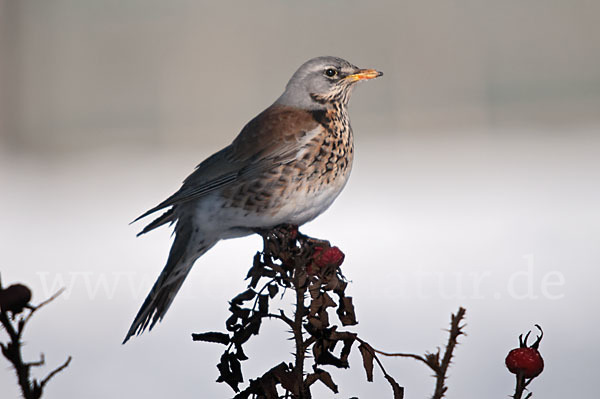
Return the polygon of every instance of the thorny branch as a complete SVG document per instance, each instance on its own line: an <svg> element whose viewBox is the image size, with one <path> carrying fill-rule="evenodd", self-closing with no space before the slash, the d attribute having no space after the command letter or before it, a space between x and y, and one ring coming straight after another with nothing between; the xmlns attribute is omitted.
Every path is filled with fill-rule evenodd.
<svg viewBox="0 0 600 399"><path fill-rule="evenodd" d="M534 378L527 379L521 374L516 376L516 380L515 393L512 397L515 399L522 399L527 387L531 382ZM525 399L529 399L533 395L530 391L524 398Z"/></svg>
<svg viewBox="0 0 600 399"><path fill-rule="evenodd" d="M296 349L295 356L295 364L293 370L295 376L295 380L299 382L303 381L305 353L306 349L303 338L302 329L303 320L305 312L305 306L304 306L306 287L302 285L300 279L302 275L302 271L297 264L294 273L294 279L293 283L296 293L296 299L294 317L294 321L291 325L295 342ZM307 399L311 397L310 392L303 384L299 384L298 397L301 399Z"/></svg>
<svg viewBox="0 0 600 399"><path fill-rule="evenodd" d="M319 381L338 394L338 387L325 367L349 368L348 359L353 346L357 342L368 382L373 381L373 371L375 362L391 386L394 399L402 399L405 391L387 372L378 356L407 357L422 361L435 372L436 384L433 399L442 399L448 389L445 384L447 373L459 336L463 335L465 310L461 307L452 315L448 341L444 352L428 353L424 355L383 352L375 349L354 332L338 330L338 325L331 325L328 310L335 307L340 324L345 327L358 324L352 298L344 294L348 283L340 270L345 256L337 247L332 247L328 241L319 240L300 234L295 226L281 226L272 230L258 232L263 238L264 250L255 255L254 262L247 275L250 281L247 290L234 297L230 302L231 315L225 324L229 333L211 332L192 334L193 340L220 343L227 346L217 367L220 375L217 381L229 384L236 393L235 399L311 399L311 385ZM290 329L295 347L293 363L282 362L254 380L250 380L246 389L240 391L239 384L243 382L241 362L248 359L243 350L243 344L258 333L264 318L282 320ZM293 291L295 295L293 316L288 316L282 308L278 312L269 312L269 301L279 293L280 289ZM311 357L313 361L312 372L305 372L305 363ZM252 307L244 307L244 302L254 301ZM284 397L279 393L278 388L284 389ZM264 281L268 281L257 290L257 286Z"/></svg>
<svg viewBox="0 0 600 399"><path fill-rule="evenodd" d="M36 311L56 299L65 289L60 290L49 298L36 306L30 305L31 291L25 286L18 284L3 289L0 281L0 322L9 336L10 341L6 343L0 343L0 348L5 358L11 362L15 370L24 399L40 399L45 387L54 376L64 370L70 363L72 358L69 356L67 360L41 380L37 380L31 377L30 372L32 367L39 367L45 364L44 354L40 354L40 361L24 362L21 351L23 344L21 339L28 322ZM26 308L29 314L16 317L22 313Z"/></svg>
<svg viewBox="0 0 600 399"><path fill-rule="evenodd" d="M449 336L444 355L438 369L439 370L433 369L436 373L436 387L434 392L433 399L442 399L447 389L445 383L447 376L447 370L451 362L454 350L457 344L457 337L464 334L463 329L466 326L460 324L466 313L466 309L460 307L457 313L451 315L451 327L449 331ZM430 353L427 357L438 362L439 356L439 349L437 354L432 357Z"/></svg>
<svg viewBox="0 0 600 399"><path fill-rule="evenodd" d="M292 226L283 226L269 231L259 231L263 238L264 249L254 257L254 263L247 276L250 281L247 290L233 298L230 303L231 316L226 322L228 333L210 332L192 335L193 340L220 343L227 346L217 367L220 373L219 382L226 382L237 392L236 399L260 398L275 399L283 397L293 399L311 399L311 385L319 381L337 393L338 387L323 366L348 367L348 358L354 342L358 342L368 380L373 381L373 362L377 363L392 388L395 399L403 399L403 388L387 373L373 348L354 333L346 331L338 331L338 326L330 324L328 308L337 308L336 313L342 326L351 326L357 324L352 298L345 295L347 284L340 268L345 255L336 247L332 247L327 241L317 240L301 234ZM243 350L243 344L253 335L258 335L263 318L282 320L291 330L295 347L293 364L282 362L254 380L250 380L247 388L242 391L237 387L243 382L240 362L248 359ZM281 308L278 313L269 312L269 300L275 297L280 289L293 291L295 295L293 317L288 316ZM312 372L306 373L305 364L309 357L313 359ZM255 289L263 279L269 279L259 291ZM253 300L253 306L249 308L243 307L244 302ZM282 388L285 393L282 397L277 388ZM334 300L330 294L336 294L338 301Z"/></svg>
<svg viewBox="0 0 600 399"><path fill-rule="evenodd" d="M424 355L419 355L408 353L389 353L371 348L374 353L389 357L405 357L414 359L422 362L433 370L436 381L435 390L432 399L439 399L443 398L448 388L445 384L447 377L447 371L452 359L454 350L458 342L457 340L460 335L466 335L463 330L466 324L460 325L465 315L466 309L460 307L456 314L452 314L451 319L451 326L449 330L449 338L442 358L440 361L440 349L435 353L427 353Z"/></svg>

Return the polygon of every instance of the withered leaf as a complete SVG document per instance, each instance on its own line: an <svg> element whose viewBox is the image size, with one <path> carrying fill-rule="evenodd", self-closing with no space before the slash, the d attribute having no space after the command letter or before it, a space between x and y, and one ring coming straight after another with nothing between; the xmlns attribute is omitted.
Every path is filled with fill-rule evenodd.
<svg viewBox="0 0 600 399"><path fill-rule="evenodd" d="M287 370L287 365L283 362L281 363L265 373L260 377L254 380L250 380L249 386L242 392L236 395L233 399L248 399L251 395L252 398L259 397L263 399L278 399L279 397L276 386L278 382L276 379L275 375L280 369Z"/></svg>
<svg viewBox="0 0 600 399"><path fill-rule="evenodd" d="M332 353L328 350L324 348L322 343L313 345L313 355L316 364L323 364L323 365L327 364L332 365L339 368L348 368L349 366L348 361L345 362L338 358Z"/></svg>
<svg viewBox="0 0 600 399"><path fill-rule="evenodd" d="M253 335L258 335L262 321L262 318L258 315L254 315L251 319L251 321L247 328Z"/></svg>
<svg viewBox="0 0 600 399"><path fill-rule="evenodd" d="M332 298L331 298L326 292L322 294L323 308L334 307L336 306L336 304Z"/></svg>
<svg viewBox="0 0 600 399"><path fill-rule="evenodd" d="M363 360L363 364L366 372L367 377L367 381L372 382L373 380L373 359L374 361L373 349L369 345L365 343L361 343L359 347Z"/></svg>
<svg viewBox="0 0 600 399"><path fill-rule="evenodd" d="M343 326L354 325L359 324L357 323L354 307L352 301L352 297L344 297L340 299L340 303L338 308L336 312Z"/></svg>
<svg viewBox="0 0 600 399"><path fill-rule="evenodd" d="M269 241L267 244L267 252L272 253L278 253L279 251L278 244L273 241Z"/></svg>
<svg viewBox="0 0 600 399"><path fill-rule="evenodd" d="M242 374L240 361L238 359L233 353L229 353L228 359L231 372L231 379L239 383L243 382L243 378Z"/></svg>
<svg viewBox="0 0 600 399"><path fill-rule="evenodd" d="M333 381L331 375L326 371L315 367L314 373L308 374L305 380L305 385L308 386L312 385L315 381L319 380L325 385L331 389L334 393L338 394L338 387Z"/></svg>
<svg viewBox="0 0 600 399"><path fill-rule="evenodd" d="M283 382L284 380L286 385L291 387L291 383L289 380L289 369L287 365L283 362L278 365L274 367L266 373L261 378L261 380L271 380L273 385L272 384L273 391L270 391L275 394L272 399L278 399L279 397L276 390L275 385L276 382L280 382L283 386ZM271 398L265 391L265 398ZM271 388L271 385L268 387Z"/></svg>
<svg viewBox="0 0 600 399"><path fill-rule="evenodd" d="M318 359L321 355L323 351L323 348L321 344L316 344L314 345L313 346L313 357L316 359Z"/></svg>
<svg viewBox="0 0 600 399"><path fill-rule="evenodd" d="M343 281L344 280L339 280L338 284L335 289L334 291L338 296L343 297L344 297L345 290L347 287L347 282Z"/></svg>
<svg viewBox="0 0 600 399"><path fill-rule="evenodd" d="M266 295L260 295L258 301L258 314L262 316L266 316L268 314L269 304L269 295L264 294Z"/></svg>
<svg viewBox="0 0 600 399"><path fill-rule="evenodd" d="M329 291L333 290L335 291L340 281L337 277L336 275L331 275L333 276L330 276L327 282L323 288L325 291ZM324 271L327 272L328 272L328 270Z"/></svg>
<svg viewBox="0 0 600 399"><path fill-rule="evenodd" d="M248 278L252 275L260 272L259 268L260 270L263 266L263 264L261 261L261 254L258 250L257 252L253 258L253 265L250 269L248 273L246 278Z"/></svg>
<svg viewBox="0 0 600 399"><path fill-rule="evenodd" d="M234 331L238 329L240 327L236 324L239 317L234 313L226 320L226 329L229 331Z"/></svg>
<svg viewBox="0 0 600 399"><path fill-rule="evenodd" d="M333 381L330 374L326 371L321 371L319 374L319 379L336 394L338 393L338 388L336 384Z"/></svg>
<svg viewBox="0 0 600 399"><path fill-rule="evenodd" d="M276 277L277 274L276 271L270 269L266 269L262 272L262 276L265 277L272 278Z"/></svg>
<svg viewBox="0 0 600 399"><path fill-rule="evenodd" d="M295 395L299 395L299 386L298 382L296 378L292 372L288 370L282 370L278 369L274 374L275 378L280 382L283 388L289 391Z"/></svg>
<svg viewBox="0 0 600 399"><path fill-rule="evenodd" d="M311 325L313 327L318 330L322 329L323 328L323 324L321 320L319 318L315 317L309 317L309 322Z"/></svg>
<svg viewBox="0 0 600 399"><path fill-rule="evenodd" d="M319 319L321 322L322 327L328 327L329 325L329 319L327 311L324 309L319 312Z"/></svg>
<svg viewBox="0 0 600 399"><path fill-rule="evenodd" d="M313 316L317 314L321 308L323 304L323 298L319 296L312 299L309 307L310 311L309 313L312 317Z"/></svg>
<svg viewBox="0 0 600 399"><path fill-rule="evenodd" d="M323 342L324 347L328 349L328 350L332 352L334 351L336 346L339 341L338 340L334 340L324 339Z"/></svg>
<svg viewBox="0 0 600 399"><path fill-rule="evenodd" d="M350 354L351 348L355 340L354 338L344 339L344 345L341 352L340 356L340 360L344 362L347 362L349 354Z"/></svg>
<svg viewBox="0 0 600 399"><path fill-rule="evenodd" d="M247 320L251 312L251 310L246 308L241 308L237 313L243 321Z"/></svg>
<svg viewBox="0 0 600 399"><path fill-rule="evenodd" d="M404 397L404 388L399 385L391 376L386 374L385 377L392 387L394 396L394 399L403 399Z"/></svg>
<svg viewBox="0 0 600 399"><path fill-rule="evenodd" d="M260 279L265 265L261 261L261 253L258 251L254 257L253 263L253 267L249 271L245 279L251 278L251 282L250 282L249 286L255 289Z"/></svg>
<svg viewBox="0 0 600 399"><path fill-rule="evenodd" d="M231 303L229 310L231 313L240 318L244 321L249 317L250 313L250 309L245 308L241 308L238 304L234 303Z"/></svg>
<svg viewBox="0 0 600 399"><path fill-rule="evenodd" d="M249 284L249 287L254 288L256 288L260 279L260 275L253 275L251 280Z"/></svg>
<svg viewBox="0 0 600 399"><path fill-rule="evenodd" d="M343 341L350 339L352 340L356 338L357 334L355 333L344 331L337 331L336 329L336 325L329 330L329 331L327 335L329 339L338 341L341 340L345 340Z"/></svg>
<svg viewBox="0 0 600 399"><path fill-rule="evenodd" d="M277 375L282 373L288 370L288 365L284 362L282 362L275 366L267 372L273 375Z"/></svg>
<svg viewBox="0 0 600 399"><path fill-rule="evenodd" d="M322 338L323 336L323 331L315 328L314 326L309 323L305 323L304 326L305 330L312 336L316 338Z"/></svg>
<svg viewBox="0 0 600 399"><path fill-rule="evenodd" d="M245 354L243 351L242 345L238 344L235 345L236 351L236 353L235 354L238 359L242 361L250 359L245 355Z"/></svg>
<svg viewBox="0 0 600 399"><path fill-rule="evenodd" d="M204 333L196 333L192 334L193 341L202 341L207 342L220 343L226 345L230 343L230 338L228 334L217 332L208 332Z"/></svg>
<svg viewBox="0 0 600 399"><path fill-rule="evenodd" d="M259 384L261 389L261 393L265 395L259 397L263 397L266 399L278 399L279 397L276 386L276 382L274 378L270 374L264 376L259 380Z"/></svg>
<svg viewBox="0 0 600 399"><path fill-rule="evenodd" d="M234 304L240 304L244 302L245 301L253 299L256 295L256 292L252 289L250 288L245 291L239 294L230 301Z"/></svg>
<svg viewBox="0 0 600 399"><path fill-rule="evenodd" d="M235 332L231 340L233 342L237 345L240 345L246 342L250 337L253 333L253 330L249 328L249 326L244 327L246 328L241 328Z"/></svg>
<svg viewBox="0 0 600 399"><path fill-rule="evenodd" d="M269 295L271 299L275 297L277 294L279 290L278 285L276 284L270 284L268 287L268 289Z"/></svg>
<svg viewBox="0 0 600 399"><path fill-rule="evenodd" d="M232 372L230 366L228 353L224 353L221 357L220 362L217 366L220 373L220 375L217 380L217 382L224 382L228 384L235 392L239 392L238 384L239 382Z"/></svg>
<svg viewBox="0 0 600 399"><path fill-rule="evenodd" d="M234 399L247 399L254 393L249 389L247 389L243 391L235 395Z"/></svg>
<svg viewBox="0 0 600 399"><path fill-rule="evenodd" d="M309 293L312 300L313 298L313 300L319 297L321 290L320 292L321 285L319 280L316 280L310 284L309 287Z"/></svg>
<svg viewBox="0 0 600 399"><path fill-rule="evenodd" d="M311 373L307 375L304 381L304 382L307 387L311 385L318 380L318 374L314 373Z"/></svg>

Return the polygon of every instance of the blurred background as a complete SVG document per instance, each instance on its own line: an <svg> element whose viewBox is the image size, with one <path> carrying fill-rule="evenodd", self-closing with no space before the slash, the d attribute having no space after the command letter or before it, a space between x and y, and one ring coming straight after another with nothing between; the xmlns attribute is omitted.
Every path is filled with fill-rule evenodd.
<svg viewBox="0 0 600 399"><path fill-rule="evenodd" d="M122 347L120 343L149 288L162 269L171 242L167 227L136 240L140 226L127 223L172 193L200 161L229 143L248 120L277 99L296 67L316 55L337 55L359 66L381 69L386 75L356 89L349 107L356 138L356 159L349 185L330 210L302 231L331 241L347 253L344 270L350 281L360 323L355 330L380 350L423 353L443 344L450 313L461 305L467 307L467 336L462 338L450 373L448 398L507 397L515 384L502 362L520 334L540 323L547 333L541 346L547 369L530 387L536 398L591 397L596 394L598 303L597 283L600 263L600 3L592 0L418 1L288 1L218 2L138 0L0 0L0 209L0 269L4 285L18 281L31 285L37 303L64 285L68 292L34 318L26 335L26 355L35 360L42 350L50 367L71 354L71 366L48 385L46 397L202 397L233 397L229 387L215 383L220 347L191 342L190 333L224 329L228 300L245 287L244 275L261 243L257 236L223 242L199 260L161 326ZM249 348L244 377L252 379L279 362L293 350L283 327L273 320ZM325 388L315 387L315 397L391 397L391 391L380 374L373 383L365 382L360 357L355 353L349 370L332 372L342 392L334 396ZM383 359L387 369L406 390L407 399L428 397L434 389L429 369L411 360ZM0 368L0 384L5 397L19 397L15 378L9 367Z"/></svg>

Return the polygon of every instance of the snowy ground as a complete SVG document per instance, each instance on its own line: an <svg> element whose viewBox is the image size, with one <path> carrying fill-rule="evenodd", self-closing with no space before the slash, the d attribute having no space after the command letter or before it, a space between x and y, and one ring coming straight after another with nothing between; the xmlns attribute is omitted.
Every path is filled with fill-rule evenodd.
<svg viewBox="0 0 600 399"><path fill-rule="evenodd" d="M347 292L354 297L359 321L356 331L380 350L422 353L444 343L450 314L460 306L467 307L467 334L458 348L449 381L449 398L508 397L513 387L513 378L503 366L505 354L517 344L517 336L539 322L547 333L541 347L547 370L530 386L537 398L592 397L597 393L595 375L600 349L597 343L600 264L600 156L600 129L584 129L570 132L498 131L479 133L442 132L420 137L406 132L384 142L359 137L353 175L346 190L329 211L302 231L331 241L347 253L344 272L353 281ZM0 153L0 205L4 213L0 229L0 267L3 283L23 282L31 286L37 303L64 285L68 292L34 318L27 332L25 354L34 360L42 350L50 367L73 355L71 366L48 385L47 398L167 397L190 398L224 398L233 396L228 386L215 383L220 346L191 342L190 332L221 330L228 314L226 301L245 287L242 279L260 242L257 236L223 242L199 260L161 326L122 347L120 343L149 288L161 270L170 244L170 232L166 228L141 238L134 237L141 225L128 226L128 222L172 192L208 151L105 149L66 157ZM283 328L273 320L248 347L249 361L244 364L245 378L256 376L290 355L291 347ZM379 373L373 383L366 383L359 354L355 353L349 370L332 372L342 391L336 398L391 398L390 388ZM433 380L425 366L410 360L383 359L388 370L406 390L407 398L425 398L433 391ZM4 397L18 397L15 376L0 358L0 384ZM318 388L315 397L334 397L325 389Z"/></svg>

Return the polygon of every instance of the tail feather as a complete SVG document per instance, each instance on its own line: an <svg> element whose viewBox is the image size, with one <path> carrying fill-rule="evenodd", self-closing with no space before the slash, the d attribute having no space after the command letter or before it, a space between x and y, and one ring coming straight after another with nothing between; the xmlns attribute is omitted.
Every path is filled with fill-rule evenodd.
<svg viewBox="0 0 600 399"><path fill-rule="evenodd" d="M171 223L175 221L175 216L174 214L175 208L172 208L164 213L146 226L144 229L137 234L138 237L143 234L144 234L165 224L171 222Z"/></svg>
<svg viewBox="0 0 600 399"><path fill-rule="evenodd" d="M217 241L204 241L199 244L192 239L191 226L188 225L182 226L179 222L176 228L176 236L166 265L155 283L136 316L123 342L124 345L133 335L140 335L147 327L150 331L157 322L161 321L166 313L192 267L196 259L210 249Z"/></svg>

